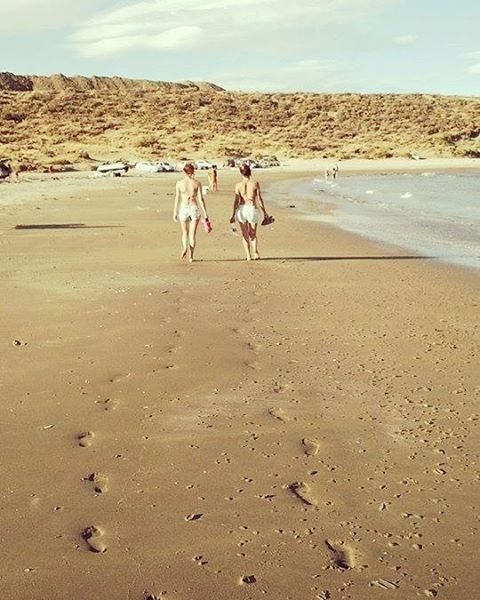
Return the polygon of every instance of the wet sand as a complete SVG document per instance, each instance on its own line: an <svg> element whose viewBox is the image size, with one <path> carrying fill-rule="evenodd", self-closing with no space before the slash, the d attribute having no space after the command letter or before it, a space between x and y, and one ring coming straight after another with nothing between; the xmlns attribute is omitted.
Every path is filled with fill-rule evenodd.
<svg viewBox="0 0 480 600"><path fill-rule="evenodd" d="M274 209L275 225L260 229L261 262L244 262L241 241L228 224L234 174L220 172L220 192L207 197L214 233L198 232L197 263L180 262L179 226L171 220L174 176L69 182L18 184L14 194L29 194L29 202L1 207L2 366L1 393L2 483L0 521L4 541L0 571L0 588L7 599L125 598L322 600L436 597L448 599L473 598L479 585L475 559L478 493L476 406L480 388L476 369L479 278L474 274L358 238L331 227L296 219L295 198L282 196ZM266 182L294 176L293 172L261 174Z"/></svg>

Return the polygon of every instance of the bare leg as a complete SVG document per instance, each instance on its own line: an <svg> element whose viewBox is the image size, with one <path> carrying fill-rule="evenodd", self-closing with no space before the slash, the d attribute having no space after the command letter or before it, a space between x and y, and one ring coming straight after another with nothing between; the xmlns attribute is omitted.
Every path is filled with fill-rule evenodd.
<svg viewBox="0 0 480 600"><path fill-rule="evenodd" d="M256 260L260 259L260 256L258 252L257 245L257 224L250 224L249 227L249 232L251 244L253 252L253 256L254 260Z"/></svg>
<svg viewBox="0 0 480 600"><path fill-rule="evenodd" d="M183 247L182 253L180 258L183 259L186 257L188 248L187 243L189 232L189 222L187 221L180 221L180 223L182 234L182 249Z"/></svg>
<svg viewBox="0 0 480 600"><path fill-rule="evenodd" d="M240 228L242 233L242 241L246 254L247 260L249 261L251 260L250 245L249 224L247 223L239 223Z"/></svg>
<svg viewBox="0 0 480 600"><path fill-rule="evenodd" d="M189 237L189 247L190 253L189 262L193 262L194 257L194 253L196 242L196 232L200 219L196 219L196 220L191 222L190 224Z"/></svg>

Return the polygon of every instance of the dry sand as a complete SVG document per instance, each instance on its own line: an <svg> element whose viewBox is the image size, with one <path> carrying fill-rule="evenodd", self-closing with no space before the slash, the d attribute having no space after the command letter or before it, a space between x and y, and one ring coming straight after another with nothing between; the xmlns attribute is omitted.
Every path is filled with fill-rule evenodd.
<svg viewBox="0 0 480 600"><path fill-rule="evenodd" d="M2 207L0 228L2 308L1 438L2 452L0 589L2 599L124 599L225 600L268 598L283 600L422 598L473 599L479 586L475 554L477 473L475 398L480 390L475 371L479 276L360 239L330 227L297 219L286 198L272 210L277 223L260 231L260 250L266 261L245 263L240 240L228 224L233 174L220 173L220 193L207 197L214 233L199 232L196 264L181 263L178 225L171 220L175 176L0 184L0 201L12 193L29 201ZM294 175L262 173L264 182Z"/></svg>

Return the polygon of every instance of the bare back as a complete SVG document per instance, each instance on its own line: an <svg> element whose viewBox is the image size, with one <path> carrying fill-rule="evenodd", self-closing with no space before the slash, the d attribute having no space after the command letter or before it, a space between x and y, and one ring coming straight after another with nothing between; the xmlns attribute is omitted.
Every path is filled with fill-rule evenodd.
<svg viewBox="0 0 480 600"><path fill-rule="evenodd" d="M200 182L193 178L185 178L177 183L177 187L181 195L181 202L188 204L198 204L198 199L200 187Z"/></svg>
<svg viewBox="0 0 480 600"><path fill-rule="evenodd" d="M243 181L237 184L235 190L236 195L239 199L241 204L251 204L258 208L258 199L259 185L257 181L249 179L247 181Z"/></svg>

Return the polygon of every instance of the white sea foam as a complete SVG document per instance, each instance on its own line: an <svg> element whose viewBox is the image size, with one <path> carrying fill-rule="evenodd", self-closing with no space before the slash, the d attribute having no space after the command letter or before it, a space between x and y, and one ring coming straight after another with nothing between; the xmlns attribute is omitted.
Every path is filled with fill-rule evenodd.
<svg viewBox="0 0 480 600"><path fill-rule="evenodd" d="M370 238L411 249L419 253L466 266L480 268L480 171L464 173L409 174L370 175L343 177L337 181L335 190L323 185L319 179L313 188L318 192L328 193L338 209L332 215L324 217L343 228Z"/></svg>

